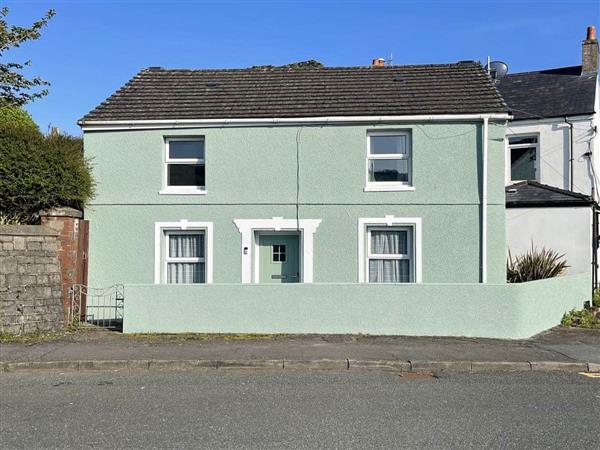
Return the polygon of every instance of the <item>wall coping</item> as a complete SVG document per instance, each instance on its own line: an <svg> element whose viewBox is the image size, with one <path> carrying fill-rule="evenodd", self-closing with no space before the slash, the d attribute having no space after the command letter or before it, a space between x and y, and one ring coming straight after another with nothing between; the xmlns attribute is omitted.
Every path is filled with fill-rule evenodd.
<svg viewBox="0 0 600 450"><path fill-rule="evenodd" d="M450 283L438 282L431 283L427 282L413 283L370 283L348 282L324 282L302 283L286 283L284 288L295 289L300 289L323 286L351 286L363 289L418 289L426 287L444 286L451 287L497 288L499 287L512 290L532 286L538 286L553 283L557 283L563 280L568 280L576 282L589 282L591 287L591 272L582 272L580 273L563 275L556 277L519 283L458 283L454 282ZM251 289L255 288L262 289L281 289L282 284L274 283L244 283L239 282L235 283L170 284L162 283L122 283L125 287L140 288L145 288L150 287L187 290L196 289L208 289L212 286L243 286Z"/></svg>
<svg viewBox="0 0 600 450"><path fill-rule="evenodd" d="M68 207L61 207L59 208L53 208L46 210L41 210L39 213L40 216L51 217L62 217L83 218L83 213L79 210L74 208Z"/></svg>
<svg viewBox="0 0 600 450"><path fill-rule="evenodd" d="M58 236L58 232L46 226L42 225L0 225L0 235L7 236Z"/></svg>

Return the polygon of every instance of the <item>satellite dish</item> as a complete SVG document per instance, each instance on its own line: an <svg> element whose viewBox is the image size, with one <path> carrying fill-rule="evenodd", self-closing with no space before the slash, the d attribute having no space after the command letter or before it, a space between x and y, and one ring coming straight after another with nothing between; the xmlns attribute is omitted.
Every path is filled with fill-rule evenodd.
<svg viewBox="0 0 600 450"><path fill-rule="evenodd" d="M508 72L508 65L501 61L493 61L489 63L489 68L486 64L486 68L489 72L492 78L497 80L503 78Z"/></svg>

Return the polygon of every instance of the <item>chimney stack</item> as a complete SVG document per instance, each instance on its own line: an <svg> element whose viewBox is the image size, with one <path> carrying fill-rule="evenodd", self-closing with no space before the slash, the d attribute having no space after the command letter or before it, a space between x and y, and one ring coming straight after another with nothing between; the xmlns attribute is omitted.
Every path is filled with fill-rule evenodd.
<svg viewBox="0 0 600 450"><path fill-rule="evenodd" d="M372 66L377 67L384 67L385 65L385 59L383 58L376 58L372 60Z"/></svg>
<svg viewBox="0 0 600 450"><path fill-rule="evenodd" d="M582 73L597 72L599 63L598 62L599 45L598 43L595 26L589 26L587 29L587 33L586 40L583 41L582 48Z"/></svg>

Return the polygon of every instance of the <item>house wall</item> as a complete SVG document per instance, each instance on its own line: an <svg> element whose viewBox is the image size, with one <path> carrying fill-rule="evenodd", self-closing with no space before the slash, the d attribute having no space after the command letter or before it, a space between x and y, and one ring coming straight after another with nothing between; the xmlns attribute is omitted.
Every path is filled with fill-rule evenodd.
<svg viewBox="0 0 600 450"><path fill-rule="evenodd" d="M482 127L480 123L447 123L401 124L381 126L308 126L300 128L293 126L141 130L86 132L84 138L86 156L92 158L97 186L97 196L86 212L90 225L89 285L95 287L108 286L117 283L152 283L154 272L154 223L161 221L209 221L214 223L214 283L239 283L241 279L241 236L232 221L237 218L296 218L296 139L299 133L299 217L309 219L323 219L314 236L314 282L354 283L358 280L357 222L359 218L393 216L422 218L423 252L423 282L477 283L480 279L481 255L481 171ZM366 170L367 130L412 130L414 192L364 192ZM489 128L488 231L488 281L500 283L505 281L504 128L503 124L491 124ZM206 136L206 195L161 195L165 136Z"/></svg>
<svg viewBox="0 0 600 450"><path fill-rule="evenodd" d="M192 332L231 333L358 333L382 335L427 335L460 336L518 339L526 338L559 324L564 313L574 308L580 308L590 297L590 275L588 273L518 284L412 284L390 285L335 283L321 284L265 285L129 285L125 286L124 333L159 332L169 333Z"/></svg>
<svg viewBox="0 0 600 450"><path fill-rule="evenodd" d="M507 136L521 134L538 134L540 158L538 162L538 182L570 191L570 130L563 118L546 119L509 122L507 129ZM573 122L573 149L574 158L573 179L574 183L573 190L590 196L594 185L594 178L592 170L592 161L594 161L596 174L600 174L597 156L590 158L583 155L591 150L594 156L600 153L600 139L593 130L593 126L598 126L598 113L593 116L587 116L569 117L569 121ZM510 177L510 156L507 143L506 160L506 185L513 183Z"/></svg>
<svg viewBox="0 0 600 450"><path fill-rule="evenodd" d="M592 253L592 215L590 207L558 207L554 208L508 208L506 212L507 226L507 245L513 256L517 256L531 249L532 242L538 248L545 247L564 254L569 265L568 272L572 274L587 272L591 271Z"/></svg>

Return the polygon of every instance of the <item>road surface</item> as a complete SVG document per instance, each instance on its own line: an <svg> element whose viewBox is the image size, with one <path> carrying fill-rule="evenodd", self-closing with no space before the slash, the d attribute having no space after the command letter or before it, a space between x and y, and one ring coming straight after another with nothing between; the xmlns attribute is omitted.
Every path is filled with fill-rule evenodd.
<svg viewBox="0 0 600 450"><path fill-rule="evenodd" d="M600 447L600 379L587 378L577 374L551 373L447 374L434 378L407 379L387 372L320 372L212 370L208 372L56 373L7 373L0 375L0 445L3 449L26 448L342 448L551 448L587 449Z"/></svg>

